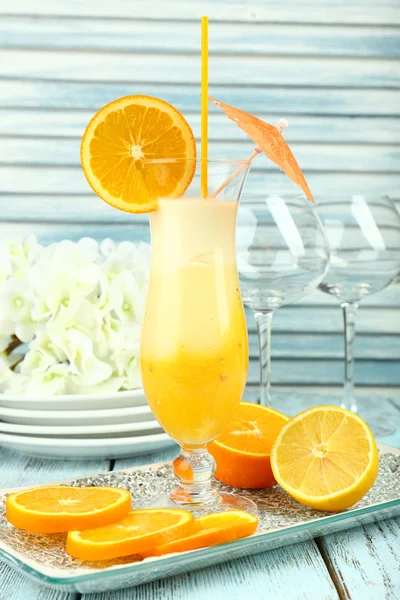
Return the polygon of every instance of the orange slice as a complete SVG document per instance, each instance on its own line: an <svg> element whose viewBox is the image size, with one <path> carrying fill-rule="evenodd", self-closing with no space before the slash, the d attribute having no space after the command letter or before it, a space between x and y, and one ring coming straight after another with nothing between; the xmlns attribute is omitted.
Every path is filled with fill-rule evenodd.
<svg viewBox="0 0 400 600"><path fill-rule="evenodd" d="M131 511L127 516L118 522L104 527L83 531L70 531L67 538L66 550L71 556L88 561L99 561L136 554L147 551L151 548L170 542L180 536L185 536L194 529L194 517L187 511L176 509L150 509Z"/></svg>
<svg viewBox="0 0 400 600"><path fill-rule="evenodd" d="M162 197L180 197L189 185L195 172L196 144L191 128L180 112L168 103L156 98L148 96L137 95L124 97L114 101L101 108L88 124L81 142L81 161L83 170L89 184L97 195L111 205L121 210L134 213L151 212L157 208L157 198ZM156 159L180 159L193 159L162 162L147 162Z"/></svg>
<svg viewBox="0 0 400 600"><path fill-rule="evenodd" d="M32 532L47 533L65 532L77 528L81 529L92 528L119 520L129 513L131 506L131 497L130 492L124 489L103 487L87 487L83 488L58 486L56 487L42 487L13 493L8 496L6 502L6 516L9 522L16 527Z"/></svg>
<svg viewBox="0 0 400 600"><path fill-rule="evenodd" d="M275 481L270 464L270 454L272 446L280 430L289 418L281 413L270 408L247 402L242 402L232 419L216 440L209 444L208 449L216 461L216 470L215 477L226 484L235 487L248 489L263 488L274 485Z"/></svg>
<svg viewBox="0 0 400 600"><path fill-rule="evenodd" d="M210 514L195 520L197 530L185 537L181 537L171 542L158 546L147 552L139 554L144 558L151 556L159 556L170 553L187 551L209 546L218 545L239 539L251 535L256 531L258 523L258 517L244 511L236 510L238 511L229 511Z"/></svg>
<svg viewBox="0 0 400 600"><path fill-rule="evenodd" d="M349 411L339 407L321 406L306 410L288 422L279 433L271 453L271 461L273 472L278 483L297 501L312 508L327 511L338 511L350 507L363 497L373 484L377 476L379 459L377 447L373 436L368 426L360 417Z"/></svg>

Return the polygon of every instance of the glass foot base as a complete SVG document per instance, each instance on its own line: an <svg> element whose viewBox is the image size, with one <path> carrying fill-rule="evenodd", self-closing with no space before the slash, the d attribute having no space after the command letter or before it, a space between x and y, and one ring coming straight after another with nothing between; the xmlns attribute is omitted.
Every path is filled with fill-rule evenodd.
<svg viewBox="0 0 400 600"><path fill-rule="evenodd" d="M256 504L251 500L237 494L225 493L221 493L217 495L214 501L206 504L199 504L182 501L178 503L171 500L170 494L166 493L160 496L156 499L149 501L148 508L177 508L190 511L196 517L202 516L208 514L218 512L236 510L242 510L258 516L258 510Z"/></svg>

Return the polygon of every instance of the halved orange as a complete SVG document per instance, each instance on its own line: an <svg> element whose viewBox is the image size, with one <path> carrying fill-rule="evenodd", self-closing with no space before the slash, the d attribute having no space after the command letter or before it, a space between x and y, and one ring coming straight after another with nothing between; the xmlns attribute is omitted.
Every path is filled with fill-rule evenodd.
<svg viewBox="0 0 400 600"><path fill-rule="evenodd" d="M186 535L194 529L194 518L190 512L178 509L149 509L131 511L127 516L118 522L104 527L83 531L70 531L67 538L66 549L67 553L74 557L87 561L98 561L137 554L147 551L151 548L170 542L178 537Z"/></svg>
<svg viewBox="0 0 400 600"><path fill-rule="evenodd" d="M195 171L196 145L192 130L181 113L165 101L150 96L136 95L118 99L101 108L90 121L83 136L81 144L81 161L83 170L88 182L96 194L106 202L121 210L134 213L141 213L155 211L158 197L180 197L189 186ZM156 159L168 159L168 161L152 162ZM172 161L170 159L191 159Z"/></svg>
<svg viewBox="0 0 400 600"><path fill-rule="evenodd" d="M281 428L290 419L286 415L267 407L247 402L242 402L229 423L218 437L207 448L216 460L216 468L215 477L226 484L235 487L247 489L264 488L274 485L275 481L270 464L270 454L272 446Z"/></svg>
<svg viewBox="0 0 400 600"><path fill-rule="evenodd" d="M327 511L338 511L350 507L363 497L373 484L377 476L379 460L377 447L373 436L367 424L357 415L343 408L332 406L319 406L302 412L287 423L281 430L272 449L271 458L272 469L278 483L297 501L312 508Z"/></svg>
<svg viewBox="0 0 400 600"><path fill-rule="evenodd" d="M181 537L171 542L156 547L146 552L139 554L144 558L151 556L159 556L170 553L187 551L209 546L218 545L239 539L251 535L256 531L258 523L258 518L252 514L239 510L220 512L207 515L199 518L195 520L196 531L185 537Z"/></svg>
<svg viewBox="0 0 400 600"><path fill-rule="evenodd" d="M16 527L32 532L45 533L65 532L74 529L84 529L96 527L117 521L124 517L131 509L131 496L129 491L124 489L107 487L70 487L57 486L53 487L42 487L13 493L8 496L6 502L6 516L9 522Z"/></svg>

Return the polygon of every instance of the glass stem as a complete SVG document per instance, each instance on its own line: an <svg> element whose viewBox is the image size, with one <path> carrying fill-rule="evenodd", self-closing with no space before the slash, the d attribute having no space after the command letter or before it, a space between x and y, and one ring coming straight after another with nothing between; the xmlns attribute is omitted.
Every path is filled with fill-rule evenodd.
<svg viewBox="0 0 400 600"><path fill-rule="evenodd" d="M218 498L218 491L214 484L213 477L215 470L215 460L208 451L206 446L203 447L193 448L182 447L180 452L173 462L173 469L175 476L177 485L172 491L170 496L172 503L184 506L197 505L205 505L214 503Z"/></svg>
<svg viewBox="0 0 400 600"><path fill-rule="evenodd" d="M256 320L259 344L260 366L260 397L259 404L266 406L271 407L271 373L270 356L271 334L271 324L273 312L271 311L254 311L255 320Z"/></svg>
<svg viewBox="0 0 400 600"><path fill-rule="evenodd" d="M354 412L357 412L357 405L354 396L354 350L355 328L356 318L358 307L358 303L354 302L349 302L347 303L342 303L341 305L343 313L344 327L345 358L344 387L344 392L343 396L342 407L346 408Z"/></svg>

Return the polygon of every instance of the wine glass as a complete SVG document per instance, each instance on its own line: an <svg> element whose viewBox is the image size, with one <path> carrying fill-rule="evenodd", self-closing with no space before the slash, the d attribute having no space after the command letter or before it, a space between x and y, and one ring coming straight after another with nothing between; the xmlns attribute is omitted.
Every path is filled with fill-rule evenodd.
<svg viewBox="0 0 400 600"><path fill-rule="evenodd" d="M311 292L323 279L329 263L329 248L322 226L313 206L302 193L288 193L284 192L257 197L244 194L238 214L237 243L237 259L243 302L252 310L256 321L260 352L260 404L271 407L270 356L271 322L274 310L283 305L289 304Z"/></svg>
<svg viewBox="0 0 400 600"><path fill-rule="evenodd" d="M400 217L394 205L388 197L359 194L345 193L338 196L328 196L318 200L317 211L323 223L331 251L331 262L326 276L319 286L322 291L336 296L343 311L345 347L345 370L342 406L357 413L357 403L354 397L354 351L355 325L358 306L363 297L381 290L388 286L400 272Z"/></svg>

